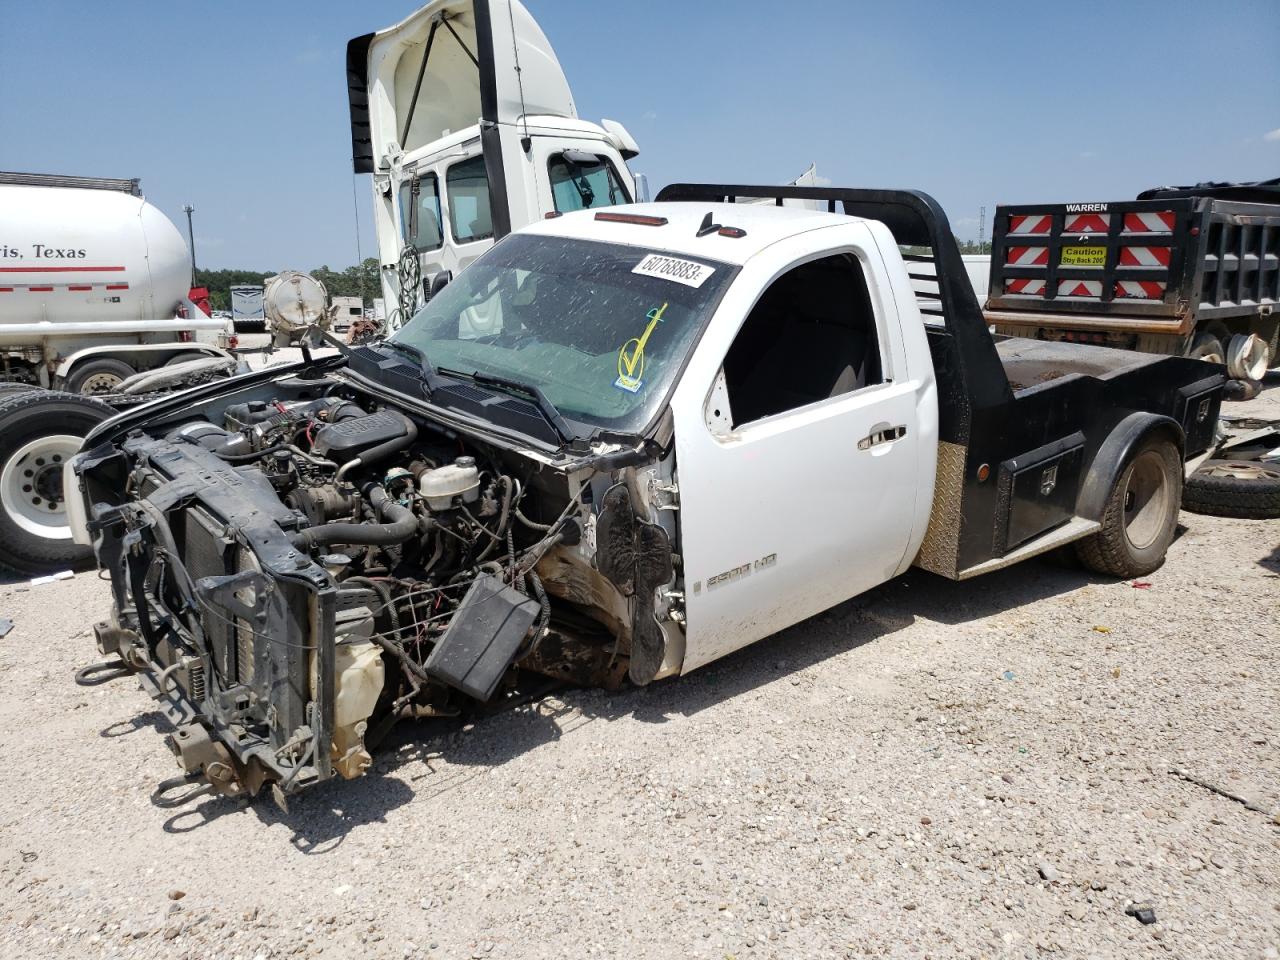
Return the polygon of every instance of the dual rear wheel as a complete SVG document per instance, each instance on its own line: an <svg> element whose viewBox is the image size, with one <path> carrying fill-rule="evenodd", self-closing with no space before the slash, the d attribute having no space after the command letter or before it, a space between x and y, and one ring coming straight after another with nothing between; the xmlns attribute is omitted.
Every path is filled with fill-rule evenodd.
<svg viewBox="0 0 1280 960"><path fill-rule="evenodd" d="M98 424L112 415L112 408L90 397L31 388L0 392L0 565L25 575L65 567L88 558L90 549L74 544L68 524L63 479L65 464L78 452L85 436Z"/></svg>

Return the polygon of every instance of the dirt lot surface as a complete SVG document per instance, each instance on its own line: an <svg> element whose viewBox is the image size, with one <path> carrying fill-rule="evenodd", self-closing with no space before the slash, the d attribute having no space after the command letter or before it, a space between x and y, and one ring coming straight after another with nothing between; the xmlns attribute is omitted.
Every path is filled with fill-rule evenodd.
<svg viewBox="0 0 1280 960"><path fill-rule="evenodd" d="M1280 682L1276 671L1280 600L1280 524L1182 515L1184 528L1164 568L1141 583L1109 582L1062 565L1039 561L960 585L918 572L686 677L616 694L576 691L465 727L438 721L404 728L364 781L330 783L281 813L268 800L246 805L214 800L176 813L153 806L150 791L177 768L160 741L164 723L131 679L87 689L72 684L72 671L96 658L88 627L107 612L107 586L90 573L46 585L0 585L0 613L16 625L0 642L0 955L8 957L593 957L1210 957L1277 958L1280 935ZM1257 803L1253 810L1168 772L1174 766ZM1239 411L1280 417L1280 386ZM1149 903L1158 922L1145 926L1125 911L1133 901Z"/></svg>

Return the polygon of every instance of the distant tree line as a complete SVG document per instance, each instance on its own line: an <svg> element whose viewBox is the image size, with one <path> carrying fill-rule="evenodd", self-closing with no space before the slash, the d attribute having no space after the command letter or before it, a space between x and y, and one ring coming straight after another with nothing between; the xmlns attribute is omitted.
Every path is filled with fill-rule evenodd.
<svg viewBox="0 0 1280 960"><path fill-rule="evenodd" d="M360 297L368 306L373 298L381 295L378 272L378 260L372 257L365 259L360 265L353 265L339 272L324 265L307 272L323 283L330 297L343 296ZM235 285L261 285L265 279L280 271L273 270L221 269L217 270L198 269L196 273L196 285L209 289L211 309L230 311L230 288Z"/></svg>

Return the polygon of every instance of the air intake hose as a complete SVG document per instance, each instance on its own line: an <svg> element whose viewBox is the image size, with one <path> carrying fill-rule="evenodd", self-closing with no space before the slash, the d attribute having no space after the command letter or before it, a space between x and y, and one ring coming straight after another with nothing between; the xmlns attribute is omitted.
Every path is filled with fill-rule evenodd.
<svg viewBox="0 0 1280 960"><path fill-rule="evenodd" d="M366 484L363 492L374 508L377 515L387 521L382 523L361 523L345 522L324 524L303 529L292 537L294 545L300 549L306 550L317 546L335 543L358 545L375 545L382 546L404 543L418 532L418 518L410 509L392 500L381 486L375 483Z"/></svg>

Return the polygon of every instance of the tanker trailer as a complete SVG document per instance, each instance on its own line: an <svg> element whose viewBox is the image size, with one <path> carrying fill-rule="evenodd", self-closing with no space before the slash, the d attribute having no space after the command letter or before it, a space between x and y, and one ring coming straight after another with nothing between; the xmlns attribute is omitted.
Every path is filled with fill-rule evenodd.
<svg viewBox="0 0 1280 960"><path fill-rule="evenodd" d="M138 181L0 172L0 380L87 394L108 394L134 373L205 356L227 357L231 331L227 321L208 317L189 300L190 262L184 238L171 221L142 197Z"/></svg>

